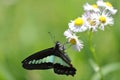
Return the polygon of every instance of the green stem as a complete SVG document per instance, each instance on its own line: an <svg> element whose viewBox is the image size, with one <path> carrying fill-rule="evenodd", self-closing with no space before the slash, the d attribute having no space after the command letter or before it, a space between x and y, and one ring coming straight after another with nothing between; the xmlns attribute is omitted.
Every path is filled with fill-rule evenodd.
<svg viewBox="0 0 120 80"><path fill-rule="evenodd" d="M89 48L94 59L99 68L99 71L98 71L101 77L101 80L105 80L103 78L103 76L99 62L97 58L97 56L95 50L95 49L92 44L92 39L93 35L92 28L89 33Z"/></svg>

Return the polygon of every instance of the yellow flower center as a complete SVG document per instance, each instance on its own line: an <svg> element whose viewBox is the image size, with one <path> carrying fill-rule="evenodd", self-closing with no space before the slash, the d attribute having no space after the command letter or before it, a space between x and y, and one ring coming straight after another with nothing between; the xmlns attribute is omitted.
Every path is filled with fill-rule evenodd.
<svg viewBox="0 0 120 80"><path fill-rule="evenodd" d="M101 17L100 15L99 20L101 23L105 23L106 21L106 17L102 16Z"/></svg>
<svg viewBox="0 0 120 80"><path fill-rule="evenodd" d="M112 4L109 2L105 2L105 3L108 7L112 7Z"/></svg>
<svg viewBox="0 0 120 80"><path fill-rule="evenodd" d="M73 38L71 38L69 42L73 45L77 44L76 43L76 40Z"/></svg>
<svg viewBox="0 0 120 80"><path fill-rule="evenodd" d="M99 7L95 4L93 4L92 6L93 8L97 8Z"/></svg>
<svg viewBox="0 0 120 80"><path fill-rule="evenodd" d="M74 23L76 26L80 26L84 24L84 20L82 18L79 18L75 19Z"/></svg>
<svg viewBox="0 0 120 80"><path fill-rule="evenodd" d="M95 26L96 24L97 23L93 20L89 19L87 20L91 26Z"/></svg>
<svg viewBox="0 0 120 80"><path fill-rule="evenodd" d="M90 24L91 26L95 26L96 22L92 20L91 19Z"/></svg>

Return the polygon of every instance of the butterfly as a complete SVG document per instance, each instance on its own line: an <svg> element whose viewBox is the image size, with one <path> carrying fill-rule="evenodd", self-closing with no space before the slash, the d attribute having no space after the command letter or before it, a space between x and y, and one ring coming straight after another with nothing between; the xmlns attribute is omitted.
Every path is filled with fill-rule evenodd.
<svg viewBox="0 0 120 80"><path fill-rule="evenodd" d="M30 70L40 70L53 69L56 74L65 75L69 75L74 76L76 73L76 69L72 66L71 61L67 54L66 55L65 50L64 45L63 45L59 42L57 41L55 44L55 46L47 49L43 50L31 55L22 61L22 64L23 68Z"/></svg>

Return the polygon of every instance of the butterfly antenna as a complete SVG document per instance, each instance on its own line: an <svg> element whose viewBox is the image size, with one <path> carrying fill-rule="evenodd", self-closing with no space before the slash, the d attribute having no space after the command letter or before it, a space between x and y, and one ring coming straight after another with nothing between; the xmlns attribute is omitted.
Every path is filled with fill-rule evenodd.
<svg viewBox="0 0 120 80"><path fill-rule="evenodd" d="M65 42L64 42L63 46L68 49L73 45L69 44L69 42L67 41ZM67 47L65 46L68 45Z"/></svg>
<svg viewBox="0 0 120 80"><path fill-rule="evenodd" d="M69 41L67 41L63 43L64 46L69 43L67 42Z"/></svg>
<svg viewBox="0 0 120 80"><path fill-rule="evenodd" d="M47 33L49 34L51 39L53 42L54 44L55 42L55 35L51 35L53 34L50 32Z"/></svg>

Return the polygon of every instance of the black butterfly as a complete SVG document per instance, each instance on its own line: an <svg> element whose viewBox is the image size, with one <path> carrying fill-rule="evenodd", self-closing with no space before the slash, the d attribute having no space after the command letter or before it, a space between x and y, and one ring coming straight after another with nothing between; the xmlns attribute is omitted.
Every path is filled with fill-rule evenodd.
<svg viewBox="0 0 120 80"><path fill-rule="evenodd" d="M64 46L59 43L61 42L56 42L55 47L53 47L43 50L32 55L28 57L24 60L22 61L23 67L24 68L30 70L38 69L42 70L49 69L53 69L55 73L65 75L70 75L74 76L76 74L76 70L72 65L70 60L66 53L63 51L65 50Z"/></svg>

